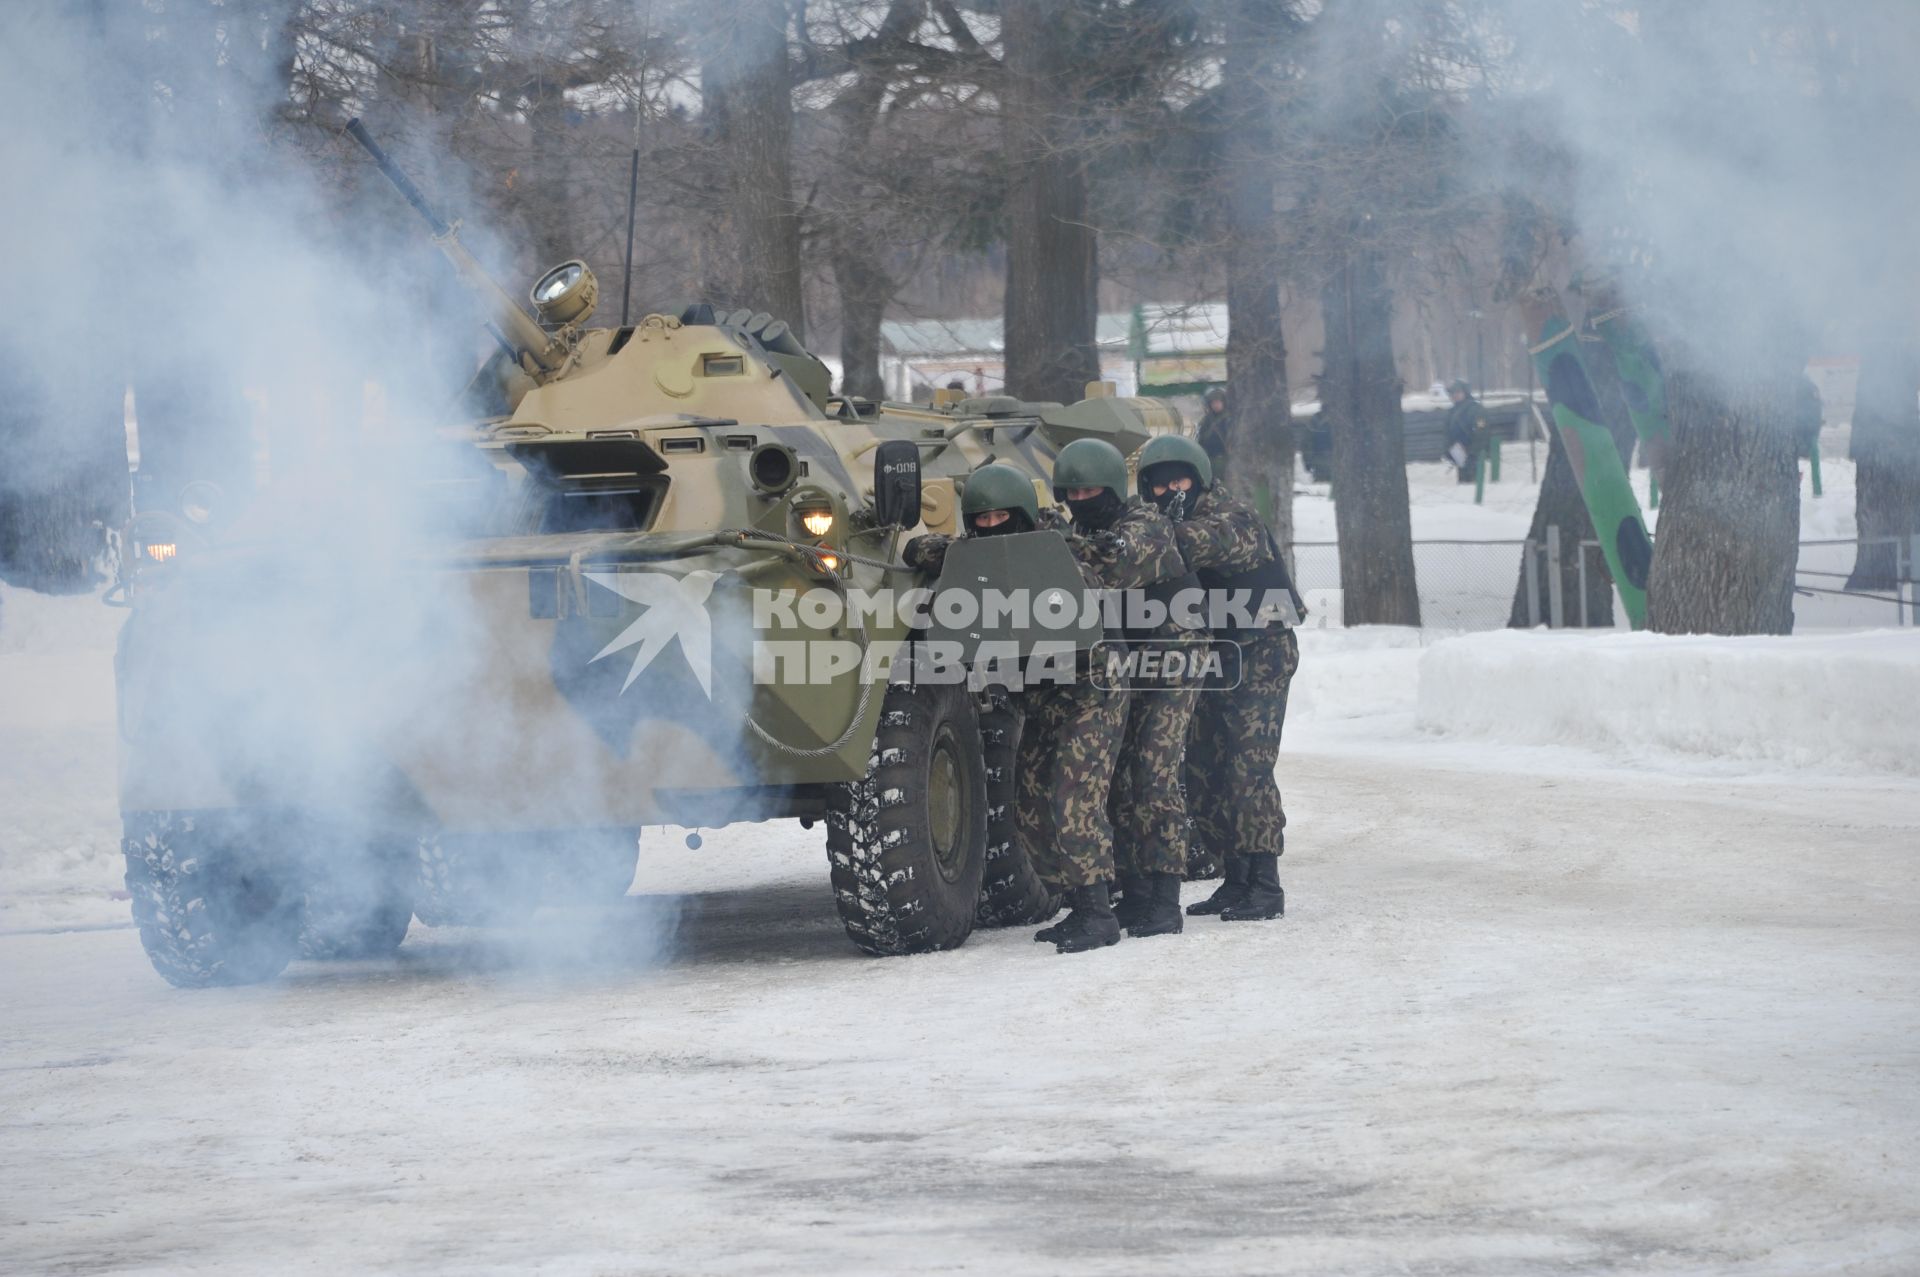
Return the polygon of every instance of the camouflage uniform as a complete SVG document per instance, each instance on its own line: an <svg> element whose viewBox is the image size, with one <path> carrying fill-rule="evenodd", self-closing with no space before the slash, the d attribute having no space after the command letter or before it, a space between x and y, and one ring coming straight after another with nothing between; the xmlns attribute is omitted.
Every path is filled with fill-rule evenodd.
<svg viewBox="0 0 1920 1277"><path fill-rule="evenodd" d="M1181 770L1200 681L1189 675L1148 690L1134 687L1108 806L1114 833L1114 860L1119 874L1186 874L1188 854L1188 815L1181 785ZM1086 561L1106 588L1132 590L1166 582L1196 586L1180 553L1173 525L1154 506L1134 500L1109 529L1090 535ZM1205 633L1182 630L1171 617L1150 629L1129 632L1129 641L1161 644L1183 638L1205 638Z"/></svg>
<svg viewBox="0 0 1920 1277"><path fill-rule="evenodd" d="M1070 683L1036 685L1010 697L1021 721L1016 757L1015 829L1037 875L1059 892L1108 880L1114 876L1114 838L1107 807L1114 765L1126 724L1128 695L1125 691L1104 689L1081 677ZM929 534L912 540L902 557L911 567L934 574L940 570L951 538ZM1089 565L1090 543L1068 536L1088 589L1102 589L1102 581Z"/></svg>
<svg viewBox="0 0 1920 1277"><path fill-rule="evenodd" d="M1275 776L1289 684L1299 662L1298 640L1290 627L1276 626L1220 635L1236 639L1242 648L1240 685L1233 690L1202 695L1192 719L1184 772L1190 811L1196 831L1209 848L1224 855L1282 854L1286 816ZM1231 573L1255 568L1272 557L1268 532L1251 508L1218 484L1198 495L1191 516L1174 527L1184 557L1196 571Z"/></svg>
<svg viewBox="0 0 1920 1277"><path fill-rule="evenodd" d="M1128 694L1081 680L1070 684L1042 685L1014 697L1023 715L1016 762L1017 787L1016 828L1036 872L1050 887L1063 891L1108 880L1114 876L1114 832L1108 813L1109 788L1114 776L1115 757L1126 725Z"/></svg>

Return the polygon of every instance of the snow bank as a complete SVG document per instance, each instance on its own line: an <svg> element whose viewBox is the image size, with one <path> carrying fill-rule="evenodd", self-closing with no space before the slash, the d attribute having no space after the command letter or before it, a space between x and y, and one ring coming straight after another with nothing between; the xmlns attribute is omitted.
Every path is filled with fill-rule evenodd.
<svg viewBox="0 0 1920 1277"><path fill-rule="evenodd" d="M1290 688L1286 728L1321 726L1411 712L1417 691L1423 638L1420 632L1402 627L1367 627L1300 630L1301 662Z"/></svg>
<svg viewBox="0 0 1920 1277"><path fill-rule="evenodd" d="M1920 774L1920 632L1888 631L1781 638L1672 637L1643 634L1552 634L1541 632L1489 632L1442 640L1426 651L1420 662L1416 723L1425 730L1523 744L1568 744L1627 754L1669 752L1722 759L1767 761L1826 771Z"/></svg>

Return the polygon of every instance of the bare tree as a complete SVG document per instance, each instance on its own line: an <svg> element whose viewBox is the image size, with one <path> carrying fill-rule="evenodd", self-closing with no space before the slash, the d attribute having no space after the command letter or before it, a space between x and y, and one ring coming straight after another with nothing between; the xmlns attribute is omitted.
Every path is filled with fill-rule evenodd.
<svg viewBox="0 0 1920 1277"><path fill-rule="evenodd" d="M1326 5L1314 21L1308 89L1310 134L1296 161L1301 173L1294 205L1303 273L1317 280L1325 342L1319 386L1322 410L1333 440L1335 501L1346 623L1419 624L1404 446L1401 381L1396 368L1392 330L1395 269L1440 242L1475 205L1456 190L1449 173L1456 156L1452 85L1462 76L1451 37L1458 19L1451 6L1427 0L1342 0Z"/></svg>
<svg viewBox="0 0 1920 1277"><path fill-rule="evenodd" d="M1394 359L1391 330L1392 296L1384 253L1377 247L1356 246L1320 292L1327 333L1319 397L1334 440L1333 465L1338 487L1335 508L1345 624L1419 625L1420 612L1411 539L1411 518L1406 475L1402 387Z"/></svg>
<svg viewBox="0 0 1920 1277"><path fill-rule="evenodd" d="M1227 219L1224 254L1229 322L1227 369L1233 397L1235 426L1225 453L1226 476L1246 489L1282 544L1291 547L1294 449L1281 305L1282 262L1275 206L1275 117L1282 86L1282 45L1296 35L1297 20L1290 5L1272 0L1233 0L1223 12L1222 161Z"/></svg>
<svg viewBox="0 0 1920 1277"><path fill-rule="evenodd" d="M1895 540L1920 537L1920 406L1920 351L1910 344L1892 340L1870 348L1863 357L1852 422L1850 452L1856 463L1856 521L1860 543L1846 588L1858 590L1895 589L1898 578ZM1909 575L1913 570L1912 559L1907 559Z"/></svg>
<svg viewBox="0 0 1920 1277"><path fill-rule="evenodd" d="M1793 585L1798 539L1799 480L1793 416L1804 351L1779 351L1736 380L1695 371L1679 371L1667 380L1674 441L1648 585L1648 628L1662 633L1791 633Z"/></svg>
<svg viewBox="0 0 1920 1277"><path fill-rule="evenodd" d="M717 210L724 233L707 262L707 293L717 303L768 311L787 322L798 337L804 334L800 218L792 177L793 82L789 33L791 8L786 0L739 0L734 4L711 6L696 36L707 141L718 164L723 198Z"/></svg>
<svg viewBox="0 0 1920 1277"><path fill-rule="evenodd" d="M1074 87L1081 50L1082 3L1053 4L1042 0L1008 0L1001 6L1004 68L1001 80L1002 143L1008 166L1006 213L1007 279L1005 318L1006 375L1009 391L1024 398L1069 402L1081 397L1084 385L1100 376L1094 333L1098 299L1098 237L1090 219L1086 158L1074 137Z"/></svg>

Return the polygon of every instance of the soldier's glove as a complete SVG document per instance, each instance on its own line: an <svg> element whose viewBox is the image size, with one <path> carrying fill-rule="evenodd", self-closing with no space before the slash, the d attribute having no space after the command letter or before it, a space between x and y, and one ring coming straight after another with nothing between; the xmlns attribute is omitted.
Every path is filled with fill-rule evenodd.
<svg viewBox="0 0 1920 1277"><path fill-rule="evenodd" d="M1170 496L1164 508L1164 514L1171 521L1176 523L1183 522L1187 516L1189 505L1189 493L1185 491L1173 491Z"/></svg>
<svg viewBox="0 0 1920 1277"><path fill-rule="evenodd" d="M912 538L905 547L902 556L904 562L910 567L917 569L926 569L944 545L946 538L938 534L925 534Z"/></svg>

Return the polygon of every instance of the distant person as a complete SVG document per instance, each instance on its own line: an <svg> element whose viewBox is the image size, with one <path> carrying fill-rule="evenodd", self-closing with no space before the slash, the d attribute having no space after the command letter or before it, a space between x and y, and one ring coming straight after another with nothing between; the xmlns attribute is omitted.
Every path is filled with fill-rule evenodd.
<svg viewBox="0 0 1920 1277"><path fill-rule="evenodd" d="M1459 483L1465 484L1474 482L1477 459L1485 449L1491 430L1479 401L1473 397L1469 383L1463 379L1455 379L1446 388L1452 403L1445 420L1444 429L1448 459L1457 469Z"/></svg>
<svg viewBox="0 0 1920 1277"><path fill-rule="evenodd" d="M1204 399L1205 411L1197 429L1197 440L1209 458L1216 473L1223 470L1234 423L1226 387L1216 385L1208 390Z"/></svg>

